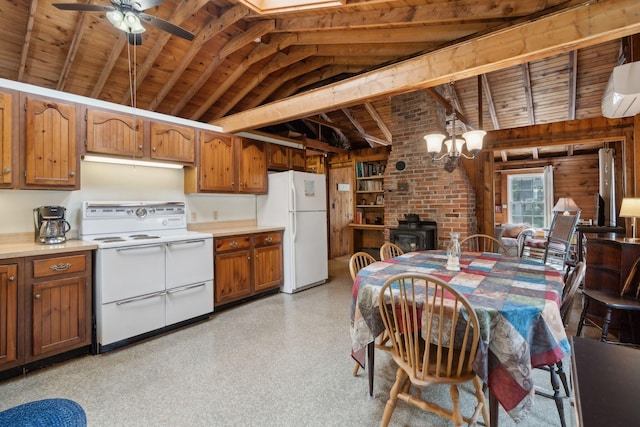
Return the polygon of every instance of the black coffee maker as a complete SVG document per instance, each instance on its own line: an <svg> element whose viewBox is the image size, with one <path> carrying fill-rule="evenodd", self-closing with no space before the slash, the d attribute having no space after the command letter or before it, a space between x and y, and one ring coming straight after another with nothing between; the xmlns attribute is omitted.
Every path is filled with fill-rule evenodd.
<svg viewBox="0 0 640 427"><path fill-rule="evenodd" d="M59 206L42 206L34 209L35 240L45 244L58 244L66 241L66 234L70 229L70 225L65 219L65 214L66 208Z"/></svg>

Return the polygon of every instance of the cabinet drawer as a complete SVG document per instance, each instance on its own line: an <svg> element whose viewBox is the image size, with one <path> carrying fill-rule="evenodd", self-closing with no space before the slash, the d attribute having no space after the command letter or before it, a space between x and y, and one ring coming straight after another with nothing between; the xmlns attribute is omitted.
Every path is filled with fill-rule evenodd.
<svg viewBox="0 0 640 427"><path fill-rule="evenodd" d="M265 246L270 245L281 244L282 240L282 233L278 232L273 232L269 233L257 234L255 237L255 246Z"/></svg>
<svg viewBox="0 0 640 427"><path fill-rule="evenodd" d="M79 272L84 272L86 269L87 257L84 255L74 255L43 259L33 260L33 277L36 278L52 276L63 274Z"/></svg>
<svg viewBox="0 0 640 427"><path fill-rule="evenodd" d="M241 236L237 236L222 238L218 238L214 239L215 245L215 249L216 253L234 250L241 249L245 249L250 247L250 236L246 235Z"/></svg>

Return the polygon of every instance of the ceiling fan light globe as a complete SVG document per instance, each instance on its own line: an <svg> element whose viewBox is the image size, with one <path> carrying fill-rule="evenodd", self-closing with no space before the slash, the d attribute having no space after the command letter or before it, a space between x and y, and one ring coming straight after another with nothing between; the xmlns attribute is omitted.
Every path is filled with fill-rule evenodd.
<svg viewBox="0 0 640 427"><path fill-rule="evenodd" d="M124 21L127 28L127 32L134 34L144 33L145 29L142 25L140 20L138 16L132 12L127 12L124 16Z"/></svg>
<svg viewBox="0 0 640 427"><path fill-rule="evenodd" d="M115 10L107 12L106 16L110 23L115 27L119 29L122 29L121 25L122 27L124 17L122 13L118 10Z"/></svg>

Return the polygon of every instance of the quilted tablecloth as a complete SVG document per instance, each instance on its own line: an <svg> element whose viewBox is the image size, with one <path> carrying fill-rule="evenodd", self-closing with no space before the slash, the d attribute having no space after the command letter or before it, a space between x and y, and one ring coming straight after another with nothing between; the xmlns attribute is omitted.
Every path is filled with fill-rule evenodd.
<svg viewBox="0 0 640 427"><path fill-rule="evenodd" d="M433 275L452 285L467 298L474 308L481 323L482 340L481 348L474 362L474 370L488 386L494 395L513 420L520 421L531 409L534 397L534 387L531 375L532 368L555 363L571 352L559 310L563 285L562 272L537 261L506 256L499 254L466 252L460 257L461 271L446 271L447 256L445 251L426 251L422 252L411 252L389 260L376 262L360 270L353 286L351 316L352 357L364 367L366 348L384 329L377 304L379 290L388 278L400 273L417 272Z"/></svg>

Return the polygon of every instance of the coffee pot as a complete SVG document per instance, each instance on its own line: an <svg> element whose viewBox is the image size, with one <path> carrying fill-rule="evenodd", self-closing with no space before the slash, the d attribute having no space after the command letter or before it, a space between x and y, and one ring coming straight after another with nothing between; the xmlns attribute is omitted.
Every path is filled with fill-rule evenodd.
<svg viewBox="0 0 640 427"><path fill-rule="evenodd" d="M66 241L66 234L71 228L69 223L65 219L65 214L66 208L59 206L42 206L34 209L35 240L45 244L58 244Z"/></svg>

